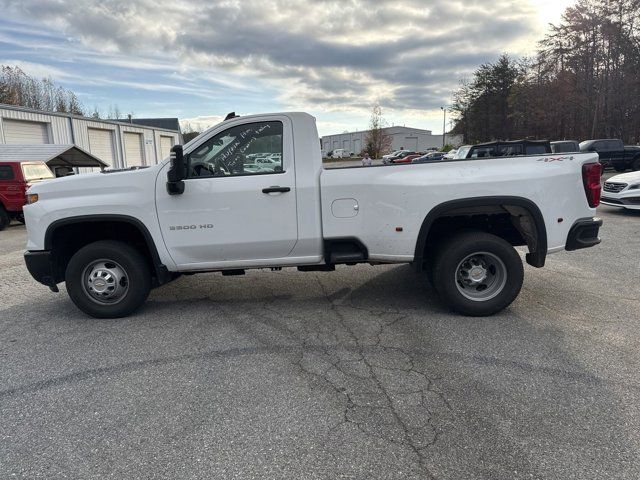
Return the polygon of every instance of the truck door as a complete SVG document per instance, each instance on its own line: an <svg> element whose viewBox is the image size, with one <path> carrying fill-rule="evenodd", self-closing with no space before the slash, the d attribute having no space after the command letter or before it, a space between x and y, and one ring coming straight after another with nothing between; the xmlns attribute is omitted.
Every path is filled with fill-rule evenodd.
<svg viewBox="0 0 640 480"><path fill-rule="evenodd" d="M176 265L189 268L232 267L234 263L267 261L287 257L294 247L298 238L296 199L295 169L291 121L286 117L277 116L247 123L239 119L195 145L186 152L187 170L184 193L180 195L168 195L165 188L166 170L157 178L157 212L165 244ZM270 162L257 162L262 158Z"/></svg>

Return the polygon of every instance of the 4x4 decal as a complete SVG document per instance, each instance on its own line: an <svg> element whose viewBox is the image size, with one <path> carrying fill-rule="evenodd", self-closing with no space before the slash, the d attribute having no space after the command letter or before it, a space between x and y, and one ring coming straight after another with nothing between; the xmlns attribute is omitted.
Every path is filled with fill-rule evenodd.
<svg viewBox="0 0 640 480"><path fill-rule="evenodd" d="M540 158L536 161L540 162L542 161L547 162L551 162L569 160L571 161L574 160L574 156L562 156L558 157L546 157Z"/></svg>

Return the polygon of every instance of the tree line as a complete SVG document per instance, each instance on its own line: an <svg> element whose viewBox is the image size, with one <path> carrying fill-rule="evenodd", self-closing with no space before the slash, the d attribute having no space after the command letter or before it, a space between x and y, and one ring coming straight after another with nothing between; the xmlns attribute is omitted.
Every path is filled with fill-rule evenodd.
<svg viewBox="0 0 640 480"><path fill-rule="evenodd" d="M117 105L109 105L108 110L105 114L96 106L93 110L89 111L83 106L74 92L55 84L51 78L38 79L25 73L22 69L17 66L1 65L0 70L0 104L19 106L50 112L69 113L82 116L88 116L93 118L120 119L125 118Z"/></svg>
<svg viewBox="0 0 640 480"><path fill-rule="evenodd" d="M49 78L37 79L28 75L18 67L7 66L3 65L0 70L0 103L54 112L72 113L78 115L84 115L84 109L74 92L57 85Z"/></svg>
<svg viewBox="0 0 640 480"><path fill-rule="evenodd" d="M453 98L454 126L451 133L463 135L467 143L520 138L585 140L591 138L620 138L630 143L640 142L640 7L640 0L579 0L565 11L559 24L550 26L549 31L538 45L536 54L531 58L515 59L505 54L494 62L482 65L476 70L471 80L463 82Z"/></svg>

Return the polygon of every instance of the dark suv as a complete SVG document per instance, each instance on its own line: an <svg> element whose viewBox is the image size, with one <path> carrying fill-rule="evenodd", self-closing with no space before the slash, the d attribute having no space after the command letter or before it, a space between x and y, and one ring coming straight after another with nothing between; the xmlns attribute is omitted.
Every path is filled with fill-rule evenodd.
<svg viewBox="0 0 640 480"><path fill-rule="evenodd" d="M616 139L600 139L596 140L588 140L580 143L580 150L583 152L597 152L603 167L613 167L617 172L622 172L629 168L633 170L640 170L640 147L636 146L625 146L622 140Z"/></svg>
<svg viewBox="0 0 640 480"><path fill-rule="evenodd" d="M515 141L497 141L474 145L468 151L464 158L470 159L481 158L509 157L513 156L534 155L540 154L540 155L552 153L550 142L545 140L517 140Z"/></svg>

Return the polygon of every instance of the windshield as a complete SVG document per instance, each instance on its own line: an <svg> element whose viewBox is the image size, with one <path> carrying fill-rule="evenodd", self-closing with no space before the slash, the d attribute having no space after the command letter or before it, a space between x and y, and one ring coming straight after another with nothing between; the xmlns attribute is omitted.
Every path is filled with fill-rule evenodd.
<svg viewBox="0 0 640 480"><path fill-rule="evenodd" d="M41 180L55 178L54 175L47 165L43 163L39 163L35 164L23 164L21 165L25 181L27 182Z"/></svg>
<svg viewBox="0 0 640 480"><path fill-rule="evenodd" d="M454 154L454 159L465 159L471 147L470 146L466 146L458 149L455 155Z"/></svg>

